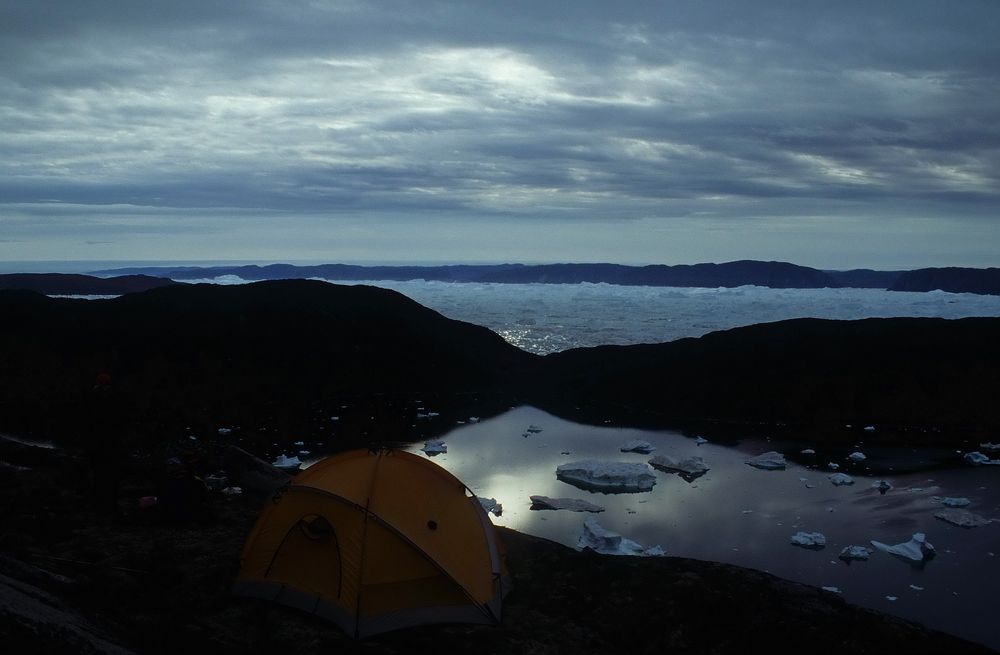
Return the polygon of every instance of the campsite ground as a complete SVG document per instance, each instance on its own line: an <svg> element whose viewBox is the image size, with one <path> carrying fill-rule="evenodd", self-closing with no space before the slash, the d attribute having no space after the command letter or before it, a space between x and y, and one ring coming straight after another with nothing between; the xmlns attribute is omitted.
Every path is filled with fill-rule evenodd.
<svg viewBox="0 0 1000 655"><path fill-rule="evenodd" d="M623 558L577 552L545 540L501 529L515 588L507 598L503 626L433 626L385 634L360 643L351 641L331 624L288 608L232 596L229 591L238 567L239 550L267 495L210 496L201 511L178 522L135 506L155 472L143 461L131 461L120 484L117 509L94 507L88 496L87 467L78 459L56 453L27 471L0 466L0 631L10 652L114 652L118 648L144 653L205 652L334 652L400 653L419 652L539 653L686 652L736 652L755 644L772 652L986 652L985 648L884 615L849 605L833 594L735 566L678 558Z"/></svg>

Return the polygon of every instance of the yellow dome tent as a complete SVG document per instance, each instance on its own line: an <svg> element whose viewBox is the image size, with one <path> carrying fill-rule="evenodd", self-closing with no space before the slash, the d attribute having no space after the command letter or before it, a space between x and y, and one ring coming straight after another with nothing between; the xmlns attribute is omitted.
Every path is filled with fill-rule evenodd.
<svg viewBox="0 0 1000 655"><path fill-rule="evenodd" d="M501 600L507 584L501 545L491 522L475 496L454 475L426 459L404 451L384 450L378 451L356 450L327 458L304 471L266 506L242 549L240 571L233 590L237 594L271 600L328 618L356 638L409 626L452 622L500 624Z"/></svg>

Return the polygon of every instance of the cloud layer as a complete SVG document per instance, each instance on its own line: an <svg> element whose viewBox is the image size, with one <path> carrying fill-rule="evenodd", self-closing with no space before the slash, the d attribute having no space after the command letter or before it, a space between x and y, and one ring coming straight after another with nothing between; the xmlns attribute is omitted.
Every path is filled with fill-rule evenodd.
<svg viewBox="0 0 1000 655"><path fill-rule="evenodd" d="M943 235L951 235L954 263L987 264L982 240L996 235L1000 192L1000 4L987 1L882 3L740 2L593 3L481 2L36 2L3 2L0 38L0 254L50 258L78 258L195 257L482 259L475 240L493 234L496 258L529 259L547 235L559 258L595 261L607 248L630 260L683 259L669 244L683 243L691 260L759 256L802 261L811 241L838 236L928 236L897 258L940 258ZM721 246L725 229L743 235L748 252Z"/></svg>

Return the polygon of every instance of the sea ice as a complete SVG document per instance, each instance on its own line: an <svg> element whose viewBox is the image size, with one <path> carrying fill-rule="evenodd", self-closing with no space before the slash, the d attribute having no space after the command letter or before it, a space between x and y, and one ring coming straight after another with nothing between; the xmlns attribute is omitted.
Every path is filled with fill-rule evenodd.
<svg viewBox="0 0 1000 655"><path fill-rule="evenodd" d="M656 482L656 478L647 465L641 463L607 462L589 459L558 465L556 472L557 478L575 486L590 490L596 490L609 493L620 492L638 492L651 490Z"/></svg>
<svg viewBox="0 0 1000 655"><path fill-rule="evenodd" d="M873 551L872 549L862 546L849 545L842 549L839 558L847 562L858 560L867 561L870 555Z"/></svg>
<svg viewBox="0 0 1000 655"><path fill-rule="evenodd" d="M821 589L828 592L841 594L842 592L838 587L834 586L822 586Z"/></svg>
<svg viewBox="0 0 1000 655"><path fill-rule="evenodd" d="M531 509L536 510L558 510L562 509L570 511L583 512L592 512L594 513L606 511L604 507L584 500L568 498L552 498L540 495L531 495L530 499L532 503Z"/></svg>
<svg viewBox="0 0 1000 655"><path fill-rule="evenodd" d="M866 431L871 432L875 431L875 426L871 425L867 426L866 425L863 429Z"/></svg>
<svg viewBox="0 0 1000 655"><path fill-rule="evenodd" d="M963 509L949 508L934 513L934 517L957 526L965 528L971 528L991 524L993 521Z"/></svg>
<svg viewBox="0 0 1000 655"><path fill-rule="evenodd" d="M217 432L219 436L224 436L228 435L232 433L232 428L223 427L222 428L218 428Z"/></svg>
<svg viewBox="0 0 1000 655"><path fill-rule="evenodd" d="M634 452L644 454L648 454L655 450L655 446L644 440L633 439L627 442L620 447L620 452Z"/></svg>
<svg viewBox="0 0 1000 655"><path fill-rule="evenodd" d="M922 562L930 559L934 557L936 552L932 544L926 541L925 533L914 533L910 541L901 543L894 545L890 545L874 540L870 542L876 549L906 559L917 562Z"/></svg>
<svg viewBox="0 0 1000 655"><path fill-rule="evenodd" d="M827 464L829 470L837 471L840 467L839 464L831 462Z"/></svg>
<svg viewBox="0 0 1000 655"><path fill-rule="evenodd" d="M447 453L447 446L443 440L430 440L425 442L424 446L421 450L430 457L438 454Z"/></svg>
<svg viewBox="0 0 1000 655"><path fill-rule="evenodd" d="M826 539L824 535L817 532L809 533L800 531L793 535L790 540L793 545L797 545L805 548L817 550L825 547L826 543Z"/></svg>
<svg viewBox="0 0 1000 655"><path fill-rule="evenodd" d="M848 457L851 461L858 462L865 461L866 457L863 453L859 452L852 452Z"/></svg>
<svg viewBox="0 0 1000 655"><path fill-rule="evenodd" d="M577 549L588 548L602 554L617 555L652 556L661 556L665 554L662 548L658 545L650 548L646 548L636 542L623 537L616 533L605 529L599 525L595 517L590 516L585 519L582 532L577 543Z"/></svg>
<svg viewBox="0 0 1000 655"><path fill-rule="evenodd" d="M971 504L971 502L968 498L962 497L946 497L941 500L942 504L948 507L958 508L965 507Z"/></svg>
<svg viewBox="0 0 1000 655"><path fill-rule="evenodd" d="M496 516L501 516L503 511L502 504L498 503L495 498L478 498L479 502L485 511L492 513Z"/></svg>
<svg viewBox="0 0 1000 655"><path fill-rule="evenodd" d="M694 442L695 440L696 445L700 445L699 446L703 444L708 443L708 440L700 436L696 436Z"/></svg>
<svg viewBox="0 0 1000 655"><path fill-rule="evenodd" d="M980 448L987 451L1000 451L1000 443L995 443L987 442L985 443L980 443Z"/></svg>
<svg viewBox="0 0 1000 655"><path fill-rule="evenodd" d="M854 485L854 480L850 476L843 473L835 473L828 476L833 485L837 486Z"/></svg>
<svg viewBox="0 0 1000 655"><path fill-rule="evenodd" d="M787 467L784 455L775 451L770 451L749 459L745 463L753 467L766 470L783 470Z"/></svg>
<svg viewBox="0 0 1000 655"><path fill-rule="evenodd" d="M816 453L817 452L813 449L809 448L801 450L800 452L804 455L815 455Z"/></svg>
<svg viewBox="0 0 1000 655"><path fill-rule="evenodd" d="M657 455L647 462L655 468L669 472L676 472L689 482L706 473L710 468L700 456L692 456L682 460L678 460L666 455Z"/></svg>

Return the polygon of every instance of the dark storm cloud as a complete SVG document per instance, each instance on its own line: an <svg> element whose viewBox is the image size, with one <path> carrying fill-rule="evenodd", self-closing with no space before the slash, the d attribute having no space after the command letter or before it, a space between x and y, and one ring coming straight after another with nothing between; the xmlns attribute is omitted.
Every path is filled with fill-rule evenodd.
<svg viewBox="0 0 1000 655"><path fill-rule="evenodd" d="M706 214L732 217L828 213L902 215L994 217L1000 201L1000 44L1000 4L992 2L694 2L574 3L572 8L539 2L100 2L7 2L0 2L0 207L16 207L6 213L67 225L73 218L52 210L53 202L121 211L121 207L197 210L201 221L232 208L338 215L355 212L546 217L664 217ZM149 220L146 209L128 212L132 221Z"/></svg>

